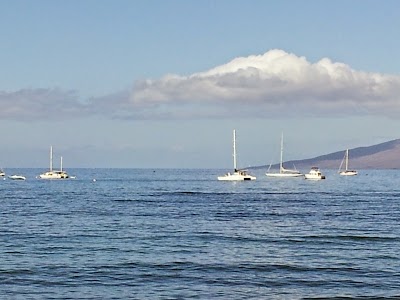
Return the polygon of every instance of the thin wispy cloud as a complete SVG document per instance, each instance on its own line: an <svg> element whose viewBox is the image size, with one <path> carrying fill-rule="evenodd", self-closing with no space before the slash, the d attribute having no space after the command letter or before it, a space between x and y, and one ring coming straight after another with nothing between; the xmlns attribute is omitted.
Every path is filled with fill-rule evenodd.
<svg viewBox="0 0 400 300"><path fill-rule="evenodd" d="M186 76L170 74L158 79L151 79L135 82L132 89L101 97L95 97L82 102L75 92L52 89L30 89L13 92L0 92L1 117L12 119L39 119L55 115L66 118L93 115L101 115L108 118L129 119L165 119L247 117L278 117L293 114L300 116L319 115L332 116L345 114L350 115L389 115L394 116L400 113L400 77L391 75L354 70L348 65L325 58L313 63L302 57L280 50L270 50L264 54L236 58L227 63L205 71Z"/></svg>

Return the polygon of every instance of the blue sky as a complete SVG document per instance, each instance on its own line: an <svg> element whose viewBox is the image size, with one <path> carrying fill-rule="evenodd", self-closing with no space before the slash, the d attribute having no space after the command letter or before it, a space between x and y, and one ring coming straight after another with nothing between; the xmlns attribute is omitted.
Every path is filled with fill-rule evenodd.
<svg viewBox="0 0 400 300"><path fill-rule="evenodd" d="M301 159L354 147L371 145L400 137L398 116L400 112L400 39L400 2L360 0L346 1L258 1L221 0L209 1L90 1L39 1L0 1L0 121L2 147L0 167L48 167L48 148L53 144L55 157L63 156L64 167L215 168L232 168L232 129L237 130L238 165L244 167L279 161L280 134L285 133L285 159Z"/></svg>

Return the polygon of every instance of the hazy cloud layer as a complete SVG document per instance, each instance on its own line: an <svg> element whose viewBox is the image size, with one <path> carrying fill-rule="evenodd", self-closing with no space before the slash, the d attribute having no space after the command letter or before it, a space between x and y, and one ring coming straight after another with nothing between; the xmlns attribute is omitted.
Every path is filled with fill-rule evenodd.
<svg viewBox="0 0 400 300"><path fill-rule="evenodd" d="M279 50L271 50L262 55L236 58L227 63L204 72L196 73L189 76L167 75L159 79L136 82L131 91L124 91L110 95L80 101L76 93L57 89L28 89L15 92L0 92L0 118L16 119L67 118L91 115L101 115L106 117L124 119L170 119L238 117L279 117L283 115L294 114L298 116L321 115L361 115L365 114L384 115L397 115L400 111L400 77L391 75L358 71L343 63L335 63L326 57L315 63L310 62L305 58Z"/></svg>
<svg viewBox="0 0 400 300"><path fill-rule="evenodd" d="M78 100L77 94L73 91L66 91L59 89L24 89L19 91L9 92L0 92L0 119L18 120L27 121L38 120L49 121L59 119L63 120L86 115L88 111L88 107L80 103Z"/></svg>

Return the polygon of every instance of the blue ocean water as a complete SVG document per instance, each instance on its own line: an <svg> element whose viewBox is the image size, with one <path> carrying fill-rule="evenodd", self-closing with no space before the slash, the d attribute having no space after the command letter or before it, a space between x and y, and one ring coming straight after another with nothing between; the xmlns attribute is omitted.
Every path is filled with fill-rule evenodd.
<svg viewBox="0 0 400 300"><path fill-rule="evenodd" d="M47 181L34 179L43 170L21 169L5 171L25 175L27 181L13 181L8 179L0 181L0 299L378 299L400 298L400 170L360 170L357 177L342 177L329 170L321 170L327 175L327 180L315 182L297 178L289 179L266 178L262 169L252 172L258 176L257 181L235 182L220 182L215 179L226 170L77 169L67 171L77 179L62 181Z"/></svg>

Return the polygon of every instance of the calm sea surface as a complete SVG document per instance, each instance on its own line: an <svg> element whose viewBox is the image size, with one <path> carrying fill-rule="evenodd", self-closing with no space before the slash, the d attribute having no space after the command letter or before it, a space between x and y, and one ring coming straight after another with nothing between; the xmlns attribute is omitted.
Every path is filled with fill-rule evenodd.
<svg viewBox="0 0 400 300"><path fill-rule="evenodd" d="M360 171L356 177L342 177L329 170L323 172L328 176L325 181L314 182L301 179L285 179L267 178L260 169L252 173L258 176L257 181L239 182L220 182L215 179L226 170L68 169L69 175L77 175L76 179L64 181L46 181L34 179L42 170L28 169L5 170L8 174L17 173L27 176L27 181L0 180L0 299L318 299L394 299L400 296L400 170Z"/></svg>

